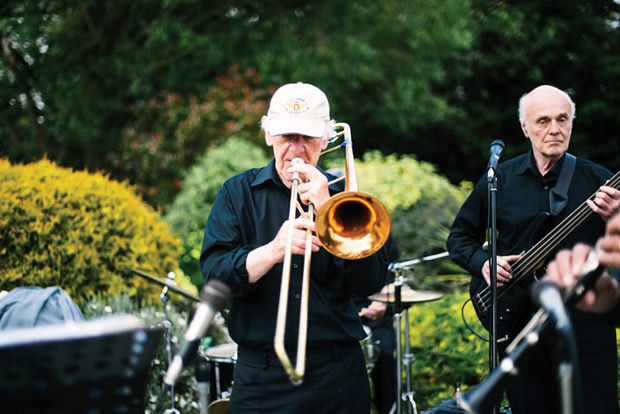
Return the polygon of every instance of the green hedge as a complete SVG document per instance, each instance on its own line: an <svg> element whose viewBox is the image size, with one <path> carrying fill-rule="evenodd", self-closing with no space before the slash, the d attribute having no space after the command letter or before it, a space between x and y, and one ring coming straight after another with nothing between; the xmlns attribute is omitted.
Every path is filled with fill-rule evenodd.
<svg viewBox="0 0 620 414"><path fill-rule="evenodd" d="M59 167L47 160L25 165L11 165L6 159L0 159L0 291L22 286L60 286L78 303L94 295L113 295L124 293L157 303L161 289L132 274L131 269L138 268L159 277L177 269L180 250L180 239L171 233L167 224L161 220L160 214L141 201L130 185L110 180L103 174L74 171ZM180 275L178 280L182 286L195 292L195 288Z"/></svg>
<svg viewBox="0 0 620 414"><path fill-rule="evenodd" d="M412 387L418 407L427 409L448 398L454 398L455 389L458 384L462 392L468 391L485 378L488 373L488 343L478 338L467 329L461 318L461 307L469 295L465 292L454 292L436 301L414 305L409 311L411 351L415 358L412 368ZM467 323L474 327L478 333L484 336L488 335L478 321L472 306L468 304L464 310Z"/></svg>
<svg viewBox="0 0 620 414"><path fill-rule="evenodd" d="M198 262L206 223L217 194L225 180L248 169L266 165L269 161L262 148L246 140L240 138L232 137L223 145L211 148L203 154L185 176L182 189L168 209L168 213L164 217L174 231L180 235L184 242L181 258L181 267L197 286L201 286L203 281Z"/></svg>

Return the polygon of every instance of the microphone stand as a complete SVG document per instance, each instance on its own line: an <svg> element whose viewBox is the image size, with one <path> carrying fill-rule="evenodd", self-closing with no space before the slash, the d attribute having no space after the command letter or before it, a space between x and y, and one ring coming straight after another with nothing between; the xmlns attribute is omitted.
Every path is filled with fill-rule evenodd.
<svg viewBox="0 0 620 414"><path fill-rule="evenodd" d="M412 388L411 379L411 365L414 361L414 357L410 350L408 306L403 306L402 297L402 285L406 279L395 269L394 292L394 314L393 318L395 323L396 339L396 358L397 362L396 377L396 390L395 413L402 414L402 401L408 401L407 414L411 413L418 414L416 404L413 397L414 393L411 389ZM402 376L403 360L405 365L406 377L406 392L403 393L402 381L401 374ZM402 334L401 329L401 320L404 314L404 334L405 342L404 346L405 350L403 355L403 346L401 343Z"/></svg>
<svg viewBox="0 0 620 414"><path fill-rule="evenodd" d="M168 367L171 365L173 356L176 354L173 337L172 324L167 308L167 304L170 299L168 292L168 286L165 286L160 294L160 298L163 309L165 320L163 324L166 335L166 348ZM171 408L164 411L168 414L180 414L180 412L175 408L174 385L168 386L165 383L158 397L154 413L159 413L160 411L163 398L168 389L170 390ZM174 279L174 273L170 272L167 276L171 279Z"/></svg>
<svg viewBox="0 0 620 414"><path fill-rule="evenodd" d="M497 180L494 169L490 168L488 172L489 217L491 226L490 249L491 258L490 265L491 311L492 309L491 324L489 332L489 372L493 372L497 365L498 355L496 336L497 328L497 248L496 243L497 227L496 223L497 213ZM499 413L499 407L496 403L493 408L494 413Z"/></svg>
<svg viewBox="0 0 620 414"><path fill-rule="evenodd" d="M491 323L489 331L489 373L493 372L497 366L498 354L496 337L497 327L497 252L496 243L497 227L496 223L497 211L497 204L496 200L497 194L497 179L494 168L488 168L488 186L489 208L489 217L491 226L490 247L490 280L491 302ZM493 408L493 413L499 413L499 405L495 404Z"/></svg>
<svg viewBox="0 0 620 414"><path fill-rule="evenodd" d="M197 384L199 399L200 414L208 414L210 401L209 397L210 383L210 367L207 360L203 358L196 356L195 359L195 377Z"/></svg>

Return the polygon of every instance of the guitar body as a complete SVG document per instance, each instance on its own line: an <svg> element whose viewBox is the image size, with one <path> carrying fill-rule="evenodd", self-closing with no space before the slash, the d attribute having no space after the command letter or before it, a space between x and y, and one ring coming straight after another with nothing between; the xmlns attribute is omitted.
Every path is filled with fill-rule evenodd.
<svg viewBox="0 0 620 414"><path fill-rule="evenodd" d="M501 338L507 336L512 337L522 329L530 318L531 301L530 296L530 286L539 277L538 273L543 273L536 270L529 272L525 275L514 275L514 269L519 267L519 263L523 258L512 264L513 270L513 280L497 288L497 325L496 338ZM479 320L486 329L490 331L492 318L491 307L490 288L482 277L472 277L469 286L470 297ZM504 255L521 254L531 247L547 233L551 227L552 217L549 213L543 212L536 216L520 240L511 251L500 253ZM537 268L542 268L547 257L543 257Z"/></svg>
<svg viewBox="0 0 620 414"><path fill-rule="evenodd" d="M507 283L497 288L497 322L495 338L512 337L521 330L530 318L531 302L529 288L538 276L542 277L545 263L556 251L562 242L588 219L594 215L593 211L588 207L586 200L560 223L552 229L552 216L548 213L544 212L535 217L521 239L509 252L499 252L500 255L517 254L522 255L520 259L511 264L513 278ZM470 296L479 320L486 329L490 330L491 320L491 302L490 288L484 279L473 277L470 283ZM605 183L610 187L620 190L620 171ZM589 200L594 200L596 193L590 195Z"/></svg>
<svg viewBox="0 0 620 414"><path fill-rule="evenodd" d="M513 338L527 322L530 318L530 312L526 311L530 307L531 301L529 295L529 289L535 278L528 278L528 280L521 281L513 285L509 293L501 297L497 302L497 313L496 338L500 339L507 336ZM473 305L479 320L486 330L490 332L491 328L492 318L491 307L482 300L481 296L488 286L485 280L481 278L476 277L471 280L469 287Z"/></svg>

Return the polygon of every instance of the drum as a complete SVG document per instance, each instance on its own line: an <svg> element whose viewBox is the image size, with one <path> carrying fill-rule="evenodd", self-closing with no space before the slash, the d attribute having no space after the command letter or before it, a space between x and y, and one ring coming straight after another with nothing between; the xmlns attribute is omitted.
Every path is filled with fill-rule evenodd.
<svg viewBox="0 0 620 414"><path fill-rule="evenodd" d="M209 406L208 414L228 414L229 398L223 398L225 399L220 399L212 402Z"/></svg>
<svg viewBox="0 0 620 414"><path fill-rule="evenodd" d="M232 343L219 345L206 349L203 353L210 366L210 386L209 399L212 403L209 406L210 412L217 413L227 411L228 401L232 388L234 366L237 359L237 344ZM218 406L226 405L226 411L216 410Z"/></svg>
<svg viewBox="0 0 620 414"><path fill-rule="evenodd" d="M373 337L372 329L365 325L363 327L366 333L367 337L360 342L365 358L367 372L369 373L372 371L379 356L380 349L379 345L380 341L378 340L374 340Z"/></svg>

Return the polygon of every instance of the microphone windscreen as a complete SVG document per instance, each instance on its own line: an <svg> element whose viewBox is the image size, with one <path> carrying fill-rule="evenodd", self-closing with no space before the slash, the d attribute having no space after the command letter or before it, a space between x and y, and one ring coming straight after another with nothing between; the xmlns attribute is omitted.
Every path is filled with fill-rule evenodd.
<svg viewBox="0 0 620 414"><path fill-rule="evenodd" d="M223 282L219 280L215 279L208 282L204 288L202 294L202 299L208 304L215 309L219 311L225 307L228 301L231 292L229 287Z"/></svg>

